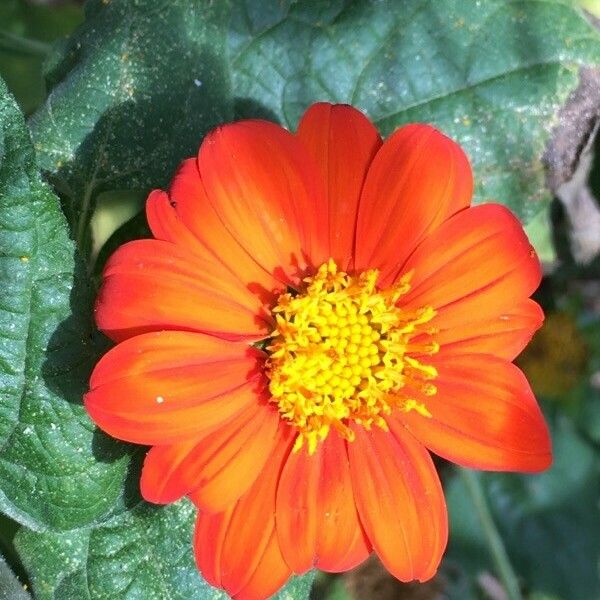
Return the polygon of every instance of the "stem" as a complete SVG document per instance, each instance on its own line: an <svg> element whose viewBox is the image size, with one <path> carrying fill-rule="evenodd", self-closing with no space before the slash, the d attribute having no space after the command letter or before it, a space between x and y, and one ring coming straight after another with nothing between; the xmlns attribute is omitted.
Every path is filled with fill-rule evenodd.
<svg viewBox="0 0 600 600"><path fill-rule="evenodd" d="M81 255L87 258L88 254L84 245L89 224L88 221L88 214L91 203L92 187L90 184L86 189L83 195L83 199L80 213L79 214L76 227L75 238L76 245L79 249Z"/></svg>
<svg viewBox="0 0 600 600"><path fill-rule="evenodd" d="M49 53L51 49L50 45L45 43L20 36L19 35L4 31L0 31L0 50L6 50L33 56L46 57Z"/></svg>
<svg viewBox="0 0 600 600"><path fill-rule="evenodd" d="M500 535L493 520L480 480L472 471L460 468L459 473L466 487L478 515L495 567L507 594L508 600L523 600L516 573L513 568Z"/></svg>

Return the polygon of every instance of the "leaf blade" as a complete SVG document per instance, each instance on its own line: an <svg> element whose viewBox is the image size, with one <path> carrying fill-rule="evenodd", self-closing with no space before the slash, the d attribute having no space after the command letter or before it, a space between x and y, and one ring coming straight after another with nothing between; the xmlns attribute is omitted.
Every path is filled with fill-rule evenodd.
<svg viewBox="0 0 600 600"><path fill-rule="evenodd" d="M145 0L116 0L109 3L91 0L86 5L86 20L54 57L47 77L52 88L46 102L31 119L30 126L41 165L65 199L67 215L79 247L85 247L88 226L97 193L117 189L146 189L166 185L181 160L194 154L203 135L217 124L232 117L228 78L224 60L224 21L227 13L225 3Z"/></svg>
<svg viewBox="0 0 600 600"><path fill-rule="evenodd" d="M415 121L431 122L462 144L473 162L476 183L475 203L491 200L507 204L526 224L546 213L551 197L545 185L545 172L541 157L561 106L577 83L579 66L600 62L600 36L577 8L560 0L465 2L453 0L413 0L403 3L402 10L392 1L375 3L352 2L279 3L269 11L271 20L261 18L256 0L235 3L229 40L233 68L232 76L238 104L272 114L288 127L295 127L303 110L315 100L352 103L367 113L385 136L404 123ZM545 252L548 226L541 218L542 228L535 228L534 244Z"/></svg>
<svg viewBox="0 0 600 600"><path fill-rule="evenodd" d="M129 458L124 447L94 431L81 405L81 394L86 385L89 370L97 355L91 341L91 298L89 289L83 280L57 199L39 176L32 147L23 118L4 86L0 81L0 340L0 385L3 391L0 412L0 508L8 515L31 528L42 529L48 527L67 528L82 525L107 515L121 496ZM98 457L111 458L111 463L101 461Z"/></svg>
<svg viewBox="0 0 600 600"><path fill-rule="evenodd" d="M96 600L119 598L153 600L226 600L227 594L208 585L197 572L191 550L191 542L195 510L188 500L161 508L145 503L132 510L93 528L64 533L47 533L41 534L22 529L16 537L17 550L30 573L36 598L47 600L58 598L92 598ZM314 575L310 574L294 578L273 598L277 600L307 600Z"/></svg>

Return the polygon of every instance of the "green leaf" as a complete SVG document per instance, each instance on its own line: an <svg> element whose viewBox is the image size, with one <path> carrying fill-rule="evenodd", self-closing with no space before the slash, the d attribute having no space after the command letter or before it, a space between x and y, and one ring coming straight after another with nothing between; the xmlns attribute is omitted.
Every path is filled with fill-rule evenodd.
<svg viewBox="0 0 600 600"><path fill-rule="evenodd" d="M23 529L17 535L16 546L30 574L36 599L85 600L131 599L156 600L208 600L227 599L226 595L208 585L199 575L194 562L191 546L195 509L187 500L173 505L158 507L145 503L130 511L93 528L66 533L36 533ZM303 577L294 578L276 597L280 600L307 600L313 575Z"/></svg>
<svg viewBox="0 0 600 600"><path fill-rule="evenodd" d="M272 600L309 600L310 594L316 573L312 571L302 576L293 576L283 588L278 593L273 596Z"/></svg>
<svg viewBox="0 0 600 600"><path fill-rule="evenodd" d="M41 104L45 97L43 77L43 63L49 50L49 43L70 33L82 20L82 8L72 3L56 6L35 5L25 0L1 0L0 5L0 75L5 81L9 89L14 95L25 114L30 114Z"/></svg>
<svg viewBox="0 0 600 600"><path fill-rule="evenodd" d="M30 595L25 590L17 578L12 572L4 559L0 555L0 600L30 600Z"/></svg>
<svg viewBox="0 0 600 600"><path fill-rule="evenodd" d="M493 200L507 204L523 219L541 253L550 258L547 218L541 217L551 199L544 183L542 154L561 105L576 85L579 66L600 62L600 37L575 4L557 0L493 0L466 2L455 0L408 0L400 6L394 0L366 1L233 0L228 14L227 3L149 0L89 0L85 25L53 57L48 75L53 92L31 123L42 164L61 192L79 244L85 247L89 219L98 191L164 186L181 158L194 154L204 133L218 123L232 119L229 78L233 84L236 117L268 117L294 129L303 110L316 100L347 101L366 111L385 135L408 121L431 121L459 141L471 156L476 176L476 201ZM223 32L229 17L227 48Z"/></svg>
<svg viewBox="0 0 600 600"><path fill-rule="evenodd" d="M0 80L0 509L16 520L32 528L67 528L81 526L106 516L122 498L128 458L127 447L112 440L95 430L81 405L82 394L86 388L90 369L98 355L92 346L91 293L81 276L81 266L74 256L74 250L57 198L40 178L26 126L16 105Z"/></svg>
<svg viewBox="0 0 600 600"><path fill-rule="evenodd" d="M246 0L234 2L230 34L231 63L238 115L270 114L294 129L303 110L315 100L345 101L363 109L386 135L403 123L418 121L432 122L462 144L472 160L475 172L477 202L495 200L510 206L526 224L547 209L550 196L544 184L543 151L562 104L577 84L579 65L600 63L600 36L575 6L561 0L466 0L359 1L309 2ZM534 243L545 251L547 222L533 228Z"/></svg>
<svg viewBox="0 0 600 600"><path fill-rule="evenodd" d="M210 587L201 579L195 566L191 546L195 510L190 502L182 502L168 507L157 507L145 503L97 527L66 533L50 533L38 534L24 529L17 535L16 545L23 562L30 573L33 588L37 599L63 598L68 599L141 598L145 600L208 599L226 598L226 596Z"/></svg>
<svg viewBox="0 0 600 600"><path fill-rule="evenodd" d="M86 21L51 60L48 77L52 89L46 103L33 117L31 123L32 134L41 164L63 197L67 215L79 247L86 247L89 222L97 194L103 191L118 189L140 189L166 185L181 160L195 153L202 136L220 122L230 120L232 115L225 55L224 20L226 16L226 4L221 2L181 0L90 0L86 5Z"/></svg>
<svg viewBox="0 0 600 600"><path fill-rule="evenodd" d="M528 476L513 474L479 474L485 487L496 523L502 535L513 566L530 590L561 598L592 600L600 596L600 583L597 570L600 559L600 540L596 534L600 529L600 514L596 503L600 494L600 460L595 449L578 435L571 422L563 417L557 417L552 423L554 462L552 468L544 473ZM446 561L469 574L468 580L473 584L482 571L493 571L471 501L460 479L454 477L446 491L452 530Z"/></svg>

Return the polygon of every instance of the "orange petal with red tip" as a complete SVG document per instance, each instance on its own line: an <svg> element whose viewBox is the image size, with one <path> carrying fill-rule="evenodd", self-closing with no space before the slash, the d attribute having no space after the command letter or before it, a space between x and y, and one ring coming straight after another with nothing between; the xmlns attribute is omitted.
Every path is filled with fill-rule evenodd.
<svg viewBox="0 0 600 600"><path fill-rule="evenodd" d="M261 372L262 352L248 346L197 333L164 331L136 336L114 347L97 364L91 376L90 389L84 399L86 409L98 426L114 437L131 442L150 445L175 443L190 438L195 438L222 425L238 413L264 400L264 383Z"/></svg>
<svg viewBox="0 0 600 600"><path fill-rule="evenodd" d="M167 446L155 446L146 454L140 483L142 495L147 501L162 504L173 502L190 493L196 505L209 512L220 512L236 500L250 487L272 452L279 419L276 409L271 405L256 404L243 411L237 416L214 431L199 439L188 440Z"/></svg>
<svg viewBox="0 0 600 600"><path fill-rule="evenodd" d="M398 579L405 582L415 580L426 581L435 574L446 546L448 531L446 506L440 482L429 453L412 435L405 430L393 435L378 428L368 431L357 425L353 427L356 437L355 441L348 444L348 450L353 489L362 524L375 551L388 571Z"/></svg>
<svg viewBox="0 0 600 600"><path fill-rule="evenodd" d="M280 553L275 527L275 502L277 486L283 465L290 451L293 437L291 428L282 424L279 430L275 449L252 487L235 503L223 512L214 514L200 512L196 525L194 544L196 561L203 576L211 585L225 589L230 596L243 600L257 600L271 597L285 582L292 573Z"/></svg>
<svg viewBox="0 0 600 600"><path fill-rule="evenodd" d="M352 490L346 444L336 433L332 432L317 448L313 455L308 455L305 448L289 456L282 473L277 495L276 519L279 541L286 562L295 573L303 573L314 567L331 572L342 572L355 567L367 558L371 549L360 524Z"/></svg>
<svg viewBox="0 0 600 600"><path fill-rule="evenodd" d="M142 496L146 501L158 504L167 504L177 501L193 489L194 485L190 480L188 473L183 467L202 439L193 438L169 445L153 446L148 452L144 460L140 481L140 491Z"/></svg>
<svg viewBox="0 0 600 600"><path fill-rule="evenodd" d="M170 198L168 209L165 205L165 212L169 209L184 226L187 230L187 234L172 240L192 249L195 244L202 247L203 251L252 291L260 292L264 295L282 288L282 284L259 264L236 240L221 220L208 200L198 168L197 159L193 158L184 161L180 166L171 184L169 194Z"/></svg>
<svg viewBox="0 0 600 600"><path fill-rule="evenodd" d="M217 128L206 137L199 151L198 164L201 178L209 201L223 224L249 255L267 271L286 284L296 285L307 263L317 266L327 259L327 212L322 182L318 172L307 151L296 137L278 125L264 121L242 121Z"/></svg>
<svg viewBox="0 0 600 600"><path fill-rule="evenodd" d="M403 308L414 309L430 306L437 310L437 315L431 322L432 326L441 330L456 329L478 320L493 318L509 312L536 289L541 279L540 263L519 222L509 210L498 204L487 204L467 209L451 218L423 241L405 264L402 273L410 273L410 290L398 302Z"/></svg>
<svg viewBox="0 0 600 600"><path fill-rule="evenodd" d="M460 146L429 125L413 124L402 127L388 137L372 162L363 187L358 216L356 238L356 270L380 268L380 285L387 286L419 242L451 216L469 205L473 188L472 172L467 158Z"/></svg>
<svg viewBox="0 0 600 600"><path fill-rule="evenodd" d="M174 204L170 199L168 194L161 190L155 190L150 193L146 202L146 215L149 227L153 235L156 239L173 243L179 245L189 251L200 256L202 260L213 260L220 264L199 241L185 225L175 210Z"/></svg>
<svg viewBox="0 0 600 600"><path fill-rule="evenodd" d="M214 261L205 261L172 243L156 240L138 240L121 246L109 259L103 273L104 279L96 304L96 321L99 328L117 342L145 332L163 330L192 330L209 333L230 339L260 339L270 332L270 317L264 314L262 301L245 286L235 279Z"/></svg>
<svg viewBox="0 0 600 600"><path fill-rule="evenodd" d="M537 303L529 298L519 302L512 308L502 313L482 319L475 316L472 321L465 321L461 326L448 329L442 329L435 333L435 341L440 344L440 352L438 356L479 353L484 354L490 354L511 361L522 351L542 324L544 319L543 311ZM417 337L414 342L419 342Z"/></svg>
<svg viewBox="0 0 600 600"><path fill-rule="evenodd" d="M479 355L436 357L429 361L438 369L438 375L434 381L438 392L432 396L422 396L418 391L407 389L402 395L409 394L424 405L432 417L426 417L416 411L396 412L396 423L401 424L433 452L451 461L466 467L502 471L538 472L546 469L552 461L550 436L542 414L525 377L515 365L493 356ZM395 434L402 425L396 425L389 420Z"/></svg>
<svg viewBox="0 0 600 600"><path fill-rule="evenodd" d="M332 257L343 271L351 264L354 248L356 222L360 195L369 166L382 142L374 125L359 111L349 105L334 105L327 103L318 103L312 105L304 114L299 124L297 135L314 159L319 169L326 188L329 230L329 250L328 257Z"/></svg>

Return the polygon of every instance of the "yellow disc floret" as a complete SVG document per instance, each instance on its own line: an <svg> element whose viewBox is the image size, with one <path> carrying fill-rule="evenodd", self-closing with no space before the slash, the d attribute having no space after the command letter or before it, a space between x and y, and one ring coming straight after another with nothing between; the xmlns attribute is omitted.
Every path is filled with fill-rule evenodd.
<svg viewBox="0 0 600 600"><path fill-rule="evenodd" d="M438 351L438 345L431 341L431 330L424 326L436 313L430 306L414 311L405 311L397 305L399 298L409 290L409 276L402 279L397 285L385 290L377 290L378 270L368 270L356 276L339 271L332 259L319 268L315 275L305 279L306 287L301 294L286 293L281 295L274 310L276 325L268 350L271 354L267 363L272 401L277 403L281 416L297 429L296 452L306 443L309 453L313 453L319 441L325 439L332 427L350 441L354 437L348 423L354 422L368 429L375 425L387 430L384 416L390 414L393 408L417 411L425 416L431 416L425 405L397 392L408 383L429 395L437 391L429 381L438 375L434 367L420 362L418 358Z"/></svg>

